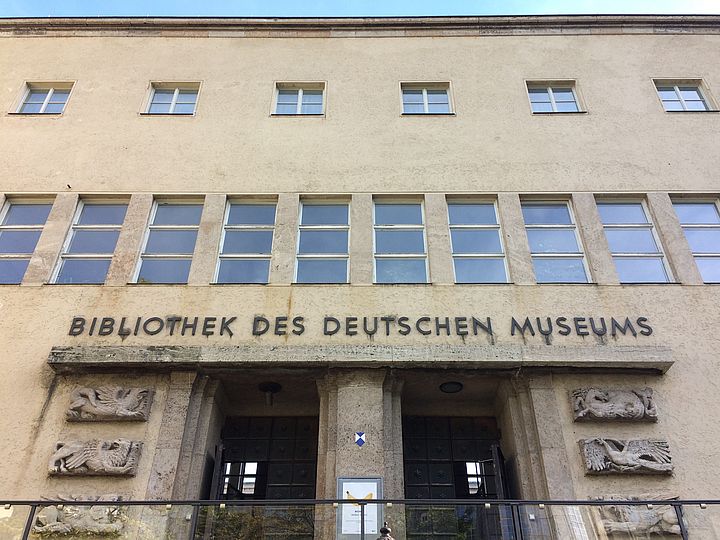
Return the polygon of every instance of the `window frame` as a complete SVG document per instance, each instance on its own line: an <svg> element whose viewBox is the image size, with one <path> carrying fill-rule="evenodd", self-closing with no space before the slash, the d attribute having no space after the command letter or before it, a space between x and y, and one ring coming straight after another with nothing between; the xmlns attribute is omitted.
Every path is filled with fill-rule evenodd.
<svg viewBox="0 0 720 540"><path fill-rule="evenodd" d="M194 117L197 113L202 85L201 81L194 82L190 81L150 81L148 91L140 113L141 116L154 117ZM156 91L157 90L174 90L170 111L157 113L150 111ZM190 91L196 91L196 97L194 107L192 113L173 113L180 91Z"/></svg>
<svg viewBox="0 0 720 540"><path fill-rule="evenodd" d="M372 205L372 222L373 230L372 235L373 245L373 284L378 285L423 285L432 283L430 277L428 244L427 233L425 204L424 197L418 199L406 198L381 198L373 198ZM417 260L422 258L424 260L425 270L425 282L402 283L381 283L377 281L377 259L413 259ZM377 230L417 230L422 228L423 238L423 254L399 254L395 253L381 254L377 254ZM380 225L376 224L376 204L420 205L422 222L420 225L414 224L402 224Z"/></svg>
<svg viewBox="0 0 720 540"><path fill-rule="evenodd" d="M399 86L399 90L401 110L401 116L455 116L456 114L451 81L436 81L432 82L422 81L400 81ZM429 104L427 94L427 90L445 90L448 100L449 112L429 112ZM424 112L405 112L404 93L405 89L422 91Z"/></svg>
<svg viewBox="0 0 720 540"><path fill-rule="evenodd" d="M660 258L661 263L666 276L666 281L639 282L633 281L627 282L620 280L620 283L624 285L649 284L672 284L676 282L670 266L667 255L656 227L645 198L622 197L618 198L598 196L596 194L595 199L596 206L603 204L640 204L647 221L646 223L633 223L605 224L600 215L600 220L608 247L611 256L617 273L616 258L624 258L629 259L633 258L654 259ZM615 253L609 245L606 232L607 228L612 229L627 229L638 230L649 229L658 250L656 253L645 252L621 253Z"/></svg>
<svg viewBox="0 0 720 540"><path fill-rule="evenodd" d="M187 285L187 281L180 283L142 283L138 281L142 269L143 261L146 259L158 260L167 259L189 259L191 264L188 274L192 269L192 263L197 245L197 234L193 251L191 254L164 253L160 254L155 253L147 254L146 251L148 241L152 230L193 230L197 231L199 236L199 229L204 209L204 199L195 199L157 198L153 200L153 204L147 224L145 228L143 239L136 266L133 276L132 284L157 286L168 285ZM184 205L199 205L202 207L200 217L197 225L153 225L159 206L164 204L181 206Z"/></svg>
<svg viewBox="0 0 720 540"><path fill-rule="evenodd" d="M446 207L448 227L450 243L450 253L453 263L453 273L454 283L460 285L481 285L506 284L510 282L506 248L502 232L502 227L500 221L497 199L450 198L446 198ZM455 261L456 258L473 259L483 258L488 259L502 259L505 273L505 280L501 282L458 282ZM473 253L469 252L459 253L454 252L452 231L455 229L460 230L497 230L501 249L501 253ZM495 215L496 224L459 224L453 225L450 221L450 205L474 205L484 204L492 205Z"/></svg>
<svg viewBox="0 0 720 540"><path fill-rule="evenodd" d="M64 240L58 260L52 273L50 283L57 285L103 285L104 283L58 283L59 277L64 261L68 259L83 259L102 260L109 259L111 265L117 248L117 244L111 253L81 253L73 254L68 252L71 243L77 230L98 230L109 231L116 230L121 234L129 206L129 200L125 199L79 199L72 221ZM102 224L94 225L82 225L78 224L82 211L85 206L99 205L107 205L112 204L118 205L123 204L126 206L126 213L122 223L115 225Z"/></svg>
<svg viewBox="0 0 720 540"><path fill-rule="evenodd" d="M540 199L531 198L527 199L521 199L521 213L523 206L542 205L554 205L563 204L567 207L571 224L527 224L523 215L523 222L528 243L528 247L530 256L533 261L533 271L537 284L542 285L581 285L594 283L587 258L587 253L584 246L576 218L571 198L564 198L552 199L544 198ZM585 275L585 281L554 281L550 282L542 281L538 281L534 266L534 258L549 259L581 259ZM552 252L538 253L533 253L530 244L529 235L527 234L529 229L536 230L567 230L572 229L574 234L579 251L574 253L568 252L564 252L556 253Z"/></svg>
<svg viewBox="0 0 720 540"><path fill-rule="evenodd" d="M586 114L587 110L581 97L578 87L576 79L555 79L549 80L539 79L525 79L526 95L530 109L532 115L556 115L579 114ZM569 87L573 94L575 104L578 110L576 111L559 111L554 97L553 87ZM547 91L553 111L537 111L533 110L533 103L530 98L530 89L543 89Z"/></svg>
<svg viewBox="0 0 720 540"><path fill-rule="evenodd" d="M76 82L72 80L70 81L25 81L21 92L12 109L9 114L21 116L37 116L58 117L64 115L70 101ZM22 112L22 108L26 103L28 97L33 90L44 91L49 91L44 101L39 112ZM53 95L56 90L68 91L68 95L61 111L56 113L52 112L46 112L47 107Z"/></svg>
<svg viewBox="0 0 720 540"><path fill-rule="evenodd" d="M223 223L220 240L218 247L218 254L215 271L213 278L212 284L221 285L261 285L268 284L270 280L271 264L272 255L275 245L276 238L277 214L277 199L269 198L250 199L248 198L228 198L224 212L223 219ZM218 282L221 263L224 260L259 260L257 259L268 260L268 273L266 281L262 283L258 282ZM233 231L272 231L272 236L270 248L270 252L266 254L254 254L242 253L222 254L227 230ZM275 208L273 225L228 225L228 221L232 204L239 205L255 205L272 206Z"/></svg>
<svg viewBox="0 0 720 540"><path fill-rule="evenodd" d="M325 117L327 112L327 98L328 94L327 89L327 81L306 81L302 82L296 81L274 81L273 99L272 100L270 117ZM322 113L302 113L302 98L305 90L322 91ZM281 90L298 90L298 98L295 113L278 113L277 110L279 96Z"/></svg>
<svg viewBox="0 0 720 540"><path fill-rule="evenodd" d="M54 203L54 199L18 198L7 198L0 209L0 232L9 230L26 231L39 231L41 236L46 225ZM50 205L50 210L46 219L42 225L5 225L3 224L10 209L14 204L29 205L33 204L42 205ZM37 242L32 252L28 253L0 253L0 260L28 260L28 265L37 248ZM22 279L17 283L0 283L0 285L18 285L22 283Z"/></svg>
<svg viewBox="0 0 720 540"><path fill-rule="evenodd" d="M305 285L344 284L350 284L350 269L351 223L351 200L339 198L323 199L315 199L309 198L300 200L298 216L298 223L295 254L295 261L293 277L293 284ZM307 283L298 281L298 271L300 259L328 259L337 260L342 259L346 260L346 277L344 282ZM347 254L333 254L329 253L315 254L300 254L300 247L301 233L303 230L330 231L347 231L348 243ZM316 205L344 205L348 207L348 217L346 225L302 225L304 206L314 206Z"/></svg>
<svg viewBox="0 0 720 540"><path fill-rule="evenodd" d="M698 113L719 112L707 86L702 78L653 78L652 82L655 90L655 94L664 113ZM682 86L692 86L696 88L706 108L704 110L694 109L688 109L685 101L679 89ZM665 108L664 102L660 94L660 87L672 87L678 99L677 100L683 108L682 110L669 110Z"/></svg>
<svg viewBox="0 0 720 540"><path fill-rule="evenodd" d="M689 244L685 230L688 229L712 229L720 231L720 222L710 223L694 223L684 224L681 220L674 207L676 203L683 204L713 204L719 217L720 215L720 198L714 197L697 197L687 198L673 197L671 200L675 214L681 227L691 253L702 278L702 275L696 261L699 258L716 259L720 260L720 251L704 253L694 252ZM720 280L716 281L705 281L703 277L703 283L708 284L720 284Z"/></svg>

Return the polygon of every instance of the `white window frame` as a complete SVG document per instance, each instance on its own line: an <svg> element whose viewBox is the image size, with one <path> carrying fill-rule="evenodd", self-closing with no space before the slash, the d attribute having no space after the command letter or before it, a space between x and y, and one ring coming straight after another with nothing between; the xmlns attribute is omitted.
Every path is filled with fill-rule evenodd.
<svg viewBox="0 0 720 540"><path fill-rule="evenodd" d="M586 112L579 97L576 85L576 80L572 79L568 80L538 81L526 80L526 93L532 114L576 114ZM553 88L570 88L572 92L577 111L559 111L555 100ZM540 89L547 90L550 100L552 111L537 111L533 110L533 103L530 98L530 89Z"/></svg>
<svg viewBox="0 0 720 540"><path fill-rule="evenodd" d="M710 99L707 92L704 87L702 79L653 79L656 94L664 112L672 113L687 112L697 113L708 112L716 112L716 108ZM701 100L705 106L705 110L691 109L688 108L685 100L682 96L680 89L681 86L690 86L695 88L700 96ZM670 110L666 109L662 98L660 94L660 87L672 87L676 95L678 101L682 107L682 111L674 110Z"/></svg>
<svg viewBox="0 0 720 540"><path fill-rule="evenodd" d="M74 86L74 81L70 82L26 82L22 94L21 98L14 109L13 113L20 115L41 115L58 116L63 115L71 97ZM44 100L39 112L22 112L22 108L25 104L29 96L32 91L49 91ZM68 91L68 97L63 105L63 109L58 113L47 113L46 109L53 95L56 90Z"/></svg>
<svg viewBox="0 0 720 540"><path fill-rule="evenodd" d="M190 117L196 115L199 102L201 83L185 82L174 82L154 81L150 83L150 90L142 114L144 116L167 116ZM169 111L160 113L150 112L156 90L174 90L173 96ZM196 97L192 113L178 113L174 112L180 92L181 91L195 91Z"/></svg>
<svg viewBox="0 0 720 540"><path fill-rule="evenodd" d="M112 262L117 244L113 252L107 253L69 253L68 251L76 231L90 230L91 231L121 231L123 226L124 222L116 225L101 224L95 225L80 225L78 222L81 216L83 208L87 206L109 204L119 205L124 204L126 207L126 216L129 204L128 200L98 199L85 200L81 199L76 208L71 227L66 236L59 259L52 274L51 283L56 284L65 259L92 259L97 260L108 259Z"/></svg>
<svg viewBox="0 0 720 540"><path fill-rule="evenodd" d="M300 201L300 205L298 219L298 233L296 243L296 249L295 266L293 279L293 283L298 284L307 284L320 285L323 283L312 283L298 282L297 276L300 259L331 259L336 260L343 259L347 261L346 266L346 276L344 284L350 283L350 269L351 215L351 201L340 199L308 199ZM317 254L300 254L300 242L301 232L310 230L319 231L348 231L348 244L347 253L343 254L331 254L327 253ZM304 206L314 206L316 205L346 205L348 208L348 214L347 225L302 225Z"/></svg>
<svg viewBox="0 0 720 540"><path fill-rule="evenodd" d="M676 203L683 204L681 203L696 204L701 203L714 205L719 216L720 214L720 199L700 198L692 198L688 199L682 198L672 199L673 207ZM720 231L720 223L716 222L712 223L695 223L685 224L680 221L676 211L676 215L687 240L686 229L710 229ZM692 248L689 246L694 259L702 258L715 259L720 259L720 251L716 252L700 253L692 251ZM703 283L720 283L717 280Z"/></svg>
<svg viewBox="0 0 720 540"><path fill-rule="evenodd" d="M476 282L477 285L509 282L509 273L505 246L500 223L497 200L464 198L462 199L446 199L448 221L451 249L451 256L453 260L453 275L455 284L468 285L472 285L473 283L458 282L455 267L455 258L475 259L479 258L492 259L502 258L505 274L505 282ZM499 238L501 251L500 253L474 253L470 252L454 253L452 230L497 230ZM472 205L479 204L492 205L494 210L496 224L461 224L454 225L450 223L450 214L449 209L450 205Z"/></svg>
<svg viewBox="0 0 720 540"><path fill-rule="evenodd" d="M526 237L529 230L573 230L579 251L574 253L569 252L549 253L533 253L530 247L530 253L531 259L539 258L550 259L575 259L580 258L585 272L586 281L582 282L567 282L563 281L551 282L536 282L539 284L549 284L553 285L564 284L589 284L594 283L587 260L586 254L575 216L572 201L568 199L531 199L527 200L521 200L521 206L544 205L555 205L564 204L568 210L571 224L525 224Z"/></svg>
<svg viewBox="0 0 720 540"><path fill-rule="evenodd" d="M286 117L318 117L325 116L326 112L327 88L327 84L325 81L307 82L288 82L276 81L274 89L271 116ZM303 94L305 90L316 91L321 91L322 97L322 113L302 113L302 106ZM294 90L298 92L298 97L295 113L277 113L279 95L281 90Z"/></svg>
<svg viewBox="0 0 720 540"><path fill-rule="evenodd" d="M277 220L277 200L265 199L236 199L234 198L227 201L223 220L223 227L220 241L218 249L218 257L215 271L213 279L213 284L227 285L231 284L238 285L259 285L262 283L233 283L219 282L220 265L223 260L241 260L246 259L253 260L257 260L261 259L270 262L275 245L276 236L275 231ZM270 252L266 254L256 254L242 253L222 254L227 231L268 231L272 232ZM229 225L228 220L232 204L239 205L254 205L273 206L275 209L275 217L272 225L239 225L237 224ZM267 280L263 283L268 284L271 269L269 264Z"/></svg>
<svg viewBox="0 0 720 540"><path fill-rule="evenodd" d="M423 259L425 264L425 282L417 282L421 284L431 283L429 269L428 245L426 225L425 206L424 199L392 199L378 198L373 200L372 210L373 230L373 284L384 285L407 284L405 283L379 283L377 280L377 263L378 259ZM377 253L377 230L422 230L423 236L423 254L381 254ZM376 225L376 204L396 204L400 205L405 204L420 205L422 223L418 225L416 224L403 224L381 225Z"/></svg>
<svg viewBox="0 0 720 540"><path fill-rule="evenodd" d="M159 254L155 253L146 254L146 249L151 231L156 230L195 230L199 232L200 223L204 209L204 200L158 199L154 199L153 205L144 236L142 246L134 274L132 283L137 284L143 284L138 281L144 259L189 259L192 263L194 252L189 254L184 253L180 254L166 253ZM202 207L200 220L197 225L153 225L158 208L162 204L175 205L179 206L186 205L199 205ZM171 285L166 283L153 283L153 285ZM197 247L197 235L196 237L195 249Z"/></svg>
<svg viewBox="0 0 720 540"><path fill-rule="evenodd" d="M443 116L451 116L455 114L454 104L452 99L451 86L450 82L415 82L407 81L400 83L400 91L401 115L410 116L434 115ZM448 101L448 112L429 112L429 103L427 95L427 90L445 90ZM423 112L405 112L404 90L421 90L423 98Z"/></svg>
<svg viewBox="0 0 720 540"><path fill-rule="evenodd" d="M24 199L19 198L13 198L5 201L4 205L0 211L0 232L5 231L39 231L42 233L47 221L41 225L2 225L12 205L19 204L27 204L50 205L52 208L53 200ZM0 259L30 259L34 253L34 249L31 253L0 253Z"/></svg>
<svg viewBox="0 0 720 540"><path fill-rule="evenodd" d="M647 221L646 223L622 223L606 224L601 221L604 233L609 229L627 229L642 230L649 229L657 247L658 251L653 253L649 252L616 253L610 248L610 253L613 261L617 258L636 258L655 259L660 258L663 267L667 278L665 282L643 282L646 283L674 283L674 278L662 243L649 210L646 200L638 198L610 198L596 197L596 204L640 204ZM623 284L632 284L637 282L620 282Z"/></svg>

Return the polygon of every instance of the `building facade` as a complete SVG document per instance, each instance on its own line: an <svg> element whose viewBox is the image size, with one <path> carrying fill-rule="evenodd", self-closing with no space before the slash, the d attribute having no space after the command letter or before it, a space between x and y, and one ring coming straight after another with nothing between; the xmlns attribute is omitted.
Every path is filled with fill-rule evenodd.
<svg viewBox="0 0 720 540"><path fill-rule="evenodd" d="M0 162L0 336L3 354L0 487L4 500L119 495L128 500L344 499L353 484L374 498L436 500L461 499L718 498L718 427L714 414L720 262L719 166L720 18L714 16L578 17L262 20L220 19L60 19L0 21L0 134L3 158ZM384 509L400 538L432 538L412 514ZM316 512L315 538L355 538L334 515ZM687 513L688 525L715 539L715 513ZM564 515L542 534L570 537ZM680 534L677 520L654 532Z"/></svg>

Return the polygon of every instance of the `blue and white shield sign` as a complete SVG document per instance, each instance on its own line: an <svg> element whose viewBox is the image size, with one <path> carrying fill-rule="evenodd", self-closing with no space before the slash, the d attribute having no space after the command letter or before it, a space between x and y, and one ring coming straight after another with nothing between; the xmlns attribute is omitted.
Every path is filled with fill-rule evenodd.
<svg viewBox="0 0 720 540"><path fill-rule="evenodd" d="M355 432L354 437L354 442L360 447L362 447L366 442L366 436L364 432Z"/></svg>

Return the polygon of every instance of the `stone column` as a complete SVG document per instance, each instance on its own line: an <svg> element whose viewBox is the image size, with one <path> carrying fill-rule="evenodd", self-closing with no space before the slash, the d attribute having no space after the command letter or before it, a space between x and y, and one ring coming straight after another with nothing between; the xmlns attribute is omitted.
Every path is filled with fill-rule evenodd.
<svg viewBox="0 0 720 540"><path fill-rule="evenodd" d="M153 203L153 195L149 193L139 193L131 196L123 225L118 240L113 258L104 285L123 286L132 281L136 263L138 259Z"/></svg>
<svg viewBox="0 0 720 540"><path fill-rule="evenodd" d="M503 234L509 269L509 281L516 284L523 285L535 284L536 281L520 203L519 195L515 193L499 193L498 198L498 206L499 220Z"/></svg>
<svg viewBox="0 0 720 540"><path fill-rule="evenodd" d="M187 285L207 285L213 282L217 263L219 245L223 226L226 198L225 194L208 194L205 199L190 271Z"/></svg>
<svg viewBox="0 0 720 540"><path fill-rule="evenodd" d="M364 193L360 194L353 194L351 204L350 237L350 284L372 284L374 260L373 249L373 227L372 216L373 204L372 195Z"/></svg>
<svg viewBox="0 0 720 540"><path fill-rule="evenodd" d="M590 280L599 285L618 285L619 281L612 258L594 197L593 193L572 193L572 200L578 228L582 237L589 268L591 273Z"/></svg>
<svg viewBox="0 0 720 540"><path fill-rule="evenodd" d="M425 195L426 231L428 243L429 282L439 284L454 284L454 274L448 223L447 205L445 199L445 195L441 193L430 193Z"/></svg>
<svg viewBox="0 0 720 540"><path fill-rule="evenodd" d="M270 284L289 284L293 282L294 275L297 231L298 227L299 197L298 193L281 193L278 198L276 216L275 236L273 246L273 251L271 259L269 280Z"/></svg>
<svg viewBox="0 0 720 540"><path fill-rule="evenodd" d="M74 193L60 193L56 197L33 254L30 260L21 285L42 285L50 280L54 267L58 260L78 202L78 195Z"/></svg>
<svg viewBox="0 0 720 540"><path fill-rule="evenodd" d="M675 281L687 285L702 285L703 281L691 251L668 194L655 192L647 194L647 202L654 223L662 242L665 253L673 273Z"/></svg>

